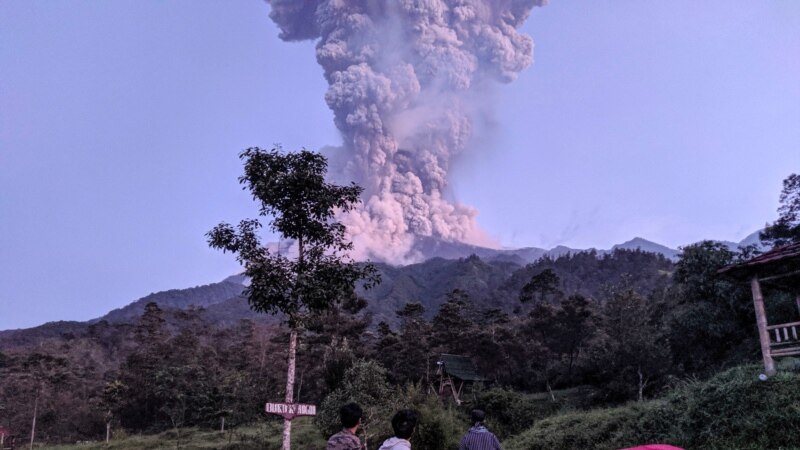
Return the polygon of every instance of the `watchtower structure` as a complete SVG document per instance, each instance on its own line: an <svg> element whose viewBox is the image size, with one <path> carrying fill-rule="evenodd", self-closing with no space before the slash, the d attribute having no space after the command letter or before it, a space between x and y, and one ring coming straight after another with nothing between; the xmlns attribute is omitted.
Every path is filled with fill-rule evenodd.
<svg viewBox="0 0 800 450"><path fill-rule="evenodd" d="M462 401L460 398L465 385L469 386L476 382L486 381L486 379L480 375L471 359L465 356L446 354L441 354L437 364L437 370L436 374L439 378L439 384L438 391L439 395L445 397L451 395L456 403L460 405Z"/></svg>
<svg viewBox="0 0 800 450"><path fill-rule="evenodd" d="M800 355L800 321L773 325L768 325L764 304L762 285L766 285L795 295L798 311L800 311L800 242L773 249L747 261L722 268L718 272L736 279L750 282L752 293L762 355L766 374L771 376L776 373L774 361L776 357Z"/></svg>

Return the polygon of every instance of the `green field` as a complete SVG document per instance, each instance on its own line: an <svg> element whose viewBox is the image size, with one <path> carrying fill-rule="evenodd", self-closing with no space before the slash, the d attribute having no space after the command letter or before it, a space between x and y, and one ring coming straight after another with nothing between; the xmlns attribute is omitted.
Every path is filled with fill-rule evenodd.
<svg viewBox="0 0 800 450"><path fill-rule="evenodd" d="M281 448L282 423L274 421L248 426L238 427L224 432L189 428L180 430L180 436L173 430L154 435L130 435L118 434L108 445L104 442L84 442L71 445L41 446L36 448L51 450L96 449L191 449L214 449L247 450L251 449L270 450ZM293 421L293 449L300 450L325 448L325 441L310 418L299 418Z"/></svg>

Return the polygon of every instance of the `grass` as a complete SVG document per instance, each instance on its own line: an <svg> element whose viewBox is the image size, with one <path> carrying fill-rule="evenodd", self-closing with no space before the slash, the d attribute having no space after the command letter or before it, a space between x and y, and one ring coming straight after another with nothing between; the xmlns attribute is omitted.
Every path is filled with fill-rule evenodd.
<svg viewBox="0 0 800 450"><path fill-rule="evenodd" d="M509 440L504 447L509 450L552 450L581 448L616 449L649 443L666 443L690 449L800 449L800 374L784 371L764 382L758 380L760 366L744 366L727 370L706 381L692 381L683 383L661 399L627 405L619 407L567 412L538 421L534 426Z"/></svg>
<svg viewBox="0 0 800 450"><path fill-rule="evenodd" d="M71 445L42 446L37 448L49 450L83 450L116 449L120 450L135 449L174 449L179 448L189 450L195 449L260 450L276 450L281 448L282 432L282 423L275 421L234 428L225 432L193 428L181 429L180 440L174 429L153 435L126 435L119 433L107 446L105 442L87 442ZM292 439L292 448L298 450L317 449L324 448L326 442L319 431L314 425L311 418L303 417L293 420Z"/></svg>

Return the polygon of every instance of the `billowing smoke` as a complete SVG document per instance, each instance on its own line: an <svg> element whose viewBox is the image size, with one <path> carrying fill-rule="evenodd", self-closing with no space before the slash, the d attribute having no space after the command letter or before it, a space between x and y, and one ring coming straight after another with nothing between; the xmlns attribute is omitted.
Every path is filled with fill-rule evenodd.
<svg viewBox="0 0 800 450"><path fill-rule="evenodd" d="M365 188L364 207L344 218L358 248L364 256L398 262L414 259L414 241L421 237L480 244L487 244L475 221L476 209L445 199L449 166L452 158L466 148L472 136L474 113L483 106L477 100L493 82L511 82L532 60L533 41L517 31L534 6L541 6L547 0L267 0L272 8L270 16L282 30L280 37L287 41L319 39L316 53L330 87L324 99L334 113L336 125L343 135L344 175Z"/></svg>

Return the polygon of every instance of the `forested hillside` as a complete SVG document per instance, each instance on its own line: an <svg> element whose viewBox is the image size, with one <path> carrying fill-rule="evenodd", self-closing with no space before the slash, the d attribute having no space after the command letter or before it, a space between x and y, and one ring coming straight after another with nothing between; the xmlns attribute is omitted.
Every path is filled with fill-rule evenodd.
<svg viewBox="0 0 800 450"><path fill-rule="evenodd" d="M338 392L347 374L365 370L384 372L387 389L428 388L440 352L470 356L493 389L467 397L474 402L494 402L496 415L520 406L518 396L542 394L547 401L504 432L513 435L542 415L550 415L563 407L580 408L654 397L676 377L704 376L728 365L759 360L748 287L720 278L715 271L738 258L723 243L705 242L684 248L676 264L660 255L623 249L602 256L590 251L539 260L525 266L497 260L488 262L476 256L454 260L437 259L404 267L378 266L384 281L379 287L310 322L300 339L297 399L320 404ZM224 417L228 428L260 420L264 401L282 399L287 334L275 318L251 313L241 295L225 299L243 287L228 280L220 286L152 295L148 300L166 298L165 305L149 301L135 320L102 320L87 324L57 324L3 335L0 341L0 369L4 381L0 387L0 424L20 434L29 432L33 408L38 408L38 440L52 442L97 439L104 434L106 421L129 432L153 432L190 426L217 427ZM773 320L791 321L795 313L791 298L770 292ZM203 292L206 307L188 306L186 292ZM570 392L568 403L559 392Z"/></svg>

